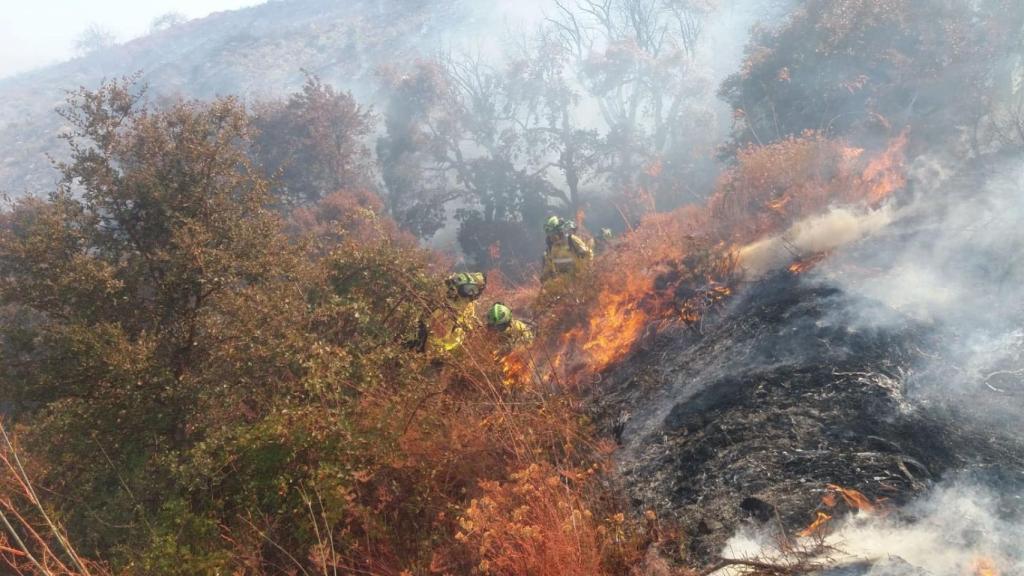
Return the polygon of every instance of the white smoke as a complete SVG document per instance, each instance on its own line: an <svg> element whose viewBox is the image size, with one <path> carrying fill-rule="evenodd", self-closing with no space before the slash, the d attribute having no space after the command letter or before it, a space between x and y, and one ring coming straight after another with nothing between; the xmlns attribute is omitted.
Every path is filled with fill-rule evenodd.
<svg viewBox="0 0 1024 576"><path fill-rule="evenodd" d="M862 210L846 207L835 208L827 213L797 222L781 235L766 238L741 248L739 255L739 263L745 278L753 280L786 266L791 262L845 246L878 232L893 221L894 212L888 204L877 210Z"/></svg>
<svg viewBox="0 0 1024 576"><path fill-rule="evenodd" d="M935 156L913 161L910 186L916 197L897 208L891 205L879 213L839 210L798 224L782 235L744 248L741 261L750 278L823 249L834 252L814 270L812 278L840 286L851 297L836 321L849 322L849 308L863 312L855 315L861 326L882 329L906 326L908 318L936 337L925 355L934 358L915 368L906 379L908 397L926 403L942 403L961 415L996 435L1015 436L1024 425L1024 225L1024 165L1019 159L983 172L957 172ZM822 565L819 574L830 576L903 576L1024 575L1024 524L1019 520L1024 494L1014 493L1002 482L986 488L982 482L961 480L943 483L913 503L886 516L862 514L832 521L825 544L836 551L813 558ZM786 566L795 561L792 551L780 546L778 536L750 528L735 535L723 551L723 557L757 559ZM863 306L864 301L882 302L893 314L880 314L878 305ZM745 569L733 568L717 573L723 575L748 573Z"/></svg>
<svg viewBox="0 0 1024 576"><path fill-rule="evenodd" d="M935 161L916 161L911 183L917 195L884 230L878 230L861 242L848 245L819 267L816 275L842 287L848 293L886 304L895 313L888 317L877 314L877 307L866 309L859 319L866 325L883 327L889 322L910 318L928 327L942 341L932 365L920 366L908 385L913 398L943 401L990 423L1024 425L1024 241L1024 165L1017 159L985 172L956 174Z"/></svg>
<svg viewBox="0 0 1024 576"><path fill-rule="evenodd" d="M959 189L948 183L949 177L939 178L945 185L933 189L927 182L918 181L919 198L904 211L910 215L902 234L867 244L866 249L852 252L849 258L834 259L826 270L834 276L842 276L845 287L924 320L974 317L979 323L1022 312L1022 302L1018 297L1024 294L1024 228L1019 225L1024 214L1024 166L1017 162L991 174L980 189ZM872 268L874 273L851 275L846 274L855 258L860 268ZM966 181L959 185L973 187L978 184Z"/></svg>
<svg viewBox="0 0 1024 576"><path fill-rule="evenodd" d="M1003 576L1024 574L1024 525L1000 519L1001 502L995 493L968 482L952 482L939 486L927 495L896 512L885 515L864 513L832 521L828 527L832 530L822 541L829 551L802 560L821 566L821 574L871 576L958 576L984 574L982 568L986 567ZM738 533L728 542L721 556L727 558L754 559L782 566L792 566L797 560L793 552L785 550L777 536L752 529ZM740 568L718 571L719 576L744 573ZM805 550L813 549L819 542L803 538Z"/></svg>

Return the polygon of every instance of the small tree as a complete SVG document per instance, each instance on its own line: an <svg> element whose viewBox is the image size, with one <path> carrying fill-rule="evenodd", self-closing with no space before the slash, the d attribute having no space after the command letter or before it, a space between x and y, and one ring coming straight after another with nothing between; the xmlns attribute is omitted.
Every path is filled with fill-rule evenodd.
<svg viewBox="0 0 1024 576"><path fill-rule="evenodd" d="M378 139L376 149L389 213L404 229L421 238L427 238L443 227L447 217L445 206L462 195L461 190L453 189L441 164L445 155L444 143L456 128L458 120L451 105L449 80L436 63L420 62L407 72L396 70L386 71L383 78L388 97L384 112L385 134Z"/></svg>
<svg viewBox="0 0 1024 576"><path fill-rule="evenodd" d="M92 23L82 32L81 32L75 41L74 47L76 52L81 55L87 55L108 49L116 45L117 41L116 35L110 30L96 23Z"/></svg>
<svg viewBox="0 0 1024 576"><path fill-rule="evenodd" d="M89 549L102 549L126 537L139 545L156 534L123 532L141 517L151 517L173 499L172 473L166 455L190 447L202 436L195 419L206 394L226 383L210 381L210 364L223 366L222 343L233 341L221 329L238 294L272 284L295 273L295 261L270 205L269 183L252 166L247 153L251 136L245 109L230 97L207 105L180 101L161 111L148 110L131 84L113 81L94 91L73 92L62 114L69 124L70 161L58 165L64 176L60 188L46 201L23 201L6 216L0 236L0 302L27 311L24 321L3 325L0 389L35 424L26 439L49 464L43 484L56 487L71 502L89 501L92 505L66 508L69 529ZM147 503L128 504L135 493Z"/></svg>
<svg viewBox="0 0 1024 576"><path fill-rule="evenodd" d="M188 21L188 19L183 13L171 11L161 15L153 19L150 25L150 32L158 32L172 28L182 24Z"/></svg>
<svg viewBox="0 0 1024 576"><path fill-rule="evenodd" d="M694 103L701 101L702 77L695 72L694 57L703 33L703 23L718 3L708 0L579 0L557 0L555 14L547 21L553 36L574 64L566 70L572 73L574 83L585 87L588 95L595 100L607 129L604 154L605 171L614 184L627 189L637 185L636 174L694 136L684 131Z"/></svg>
<svg viewBox="0 0 1024 576"><path fill-rule="evenodd" d="M746 59L740 71L726 79L719 94L734 108L736 121L732 141L726 152L731 156L748 143L765 144L810 130L851 137L859 143L890 137L909 124L914 138L930 142L956 140L977 124L986 113L991 97L992 76L1011 49L1018 47L1024 12L1020 3L1001 0L956 0L944 1L894 0L807 0L779 29L757 29L746 51Z"/></svg>
<svg viewBox="0 0 1024 576"><path fill-rule="evenodd" d="M257 107L253 123L258 132L255 141L255 158L274 179L276 193L284 204L292 206L315 202L324 196L342 189L364 188L370 186L368 151L363 141L373 127L373 118L370 112L358 105L349 93L339 92L313 75L308 75L302 90L283 101L267 103Z"/></svg>

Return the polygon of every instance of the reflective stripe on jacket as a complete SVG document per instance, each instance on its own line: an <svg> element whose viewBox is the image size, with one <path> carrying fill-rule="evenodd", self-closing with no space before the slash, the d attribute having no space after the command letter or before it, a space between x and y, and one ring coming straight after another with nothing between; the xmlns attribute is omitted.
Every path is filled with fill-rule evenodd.
<svg viewBox="0 0 1024 576"><path fill-rule="evenodd" d="M431 318L429 343L432 350L436 353L450 352L460 347L464 340L466 333L478 327L480 323L476 316L476 309L475 302L465 302L457 300L454 305L456 316L453 321L451 314L451 310L447 308L441 308L435 311Z"/></svg>
<svg viewBox="0 0 1024 576"><path fill-rule="evenodd" d="M534 336L528 325L519 320L513 319L506 330L502 331L504 352L508 353L520 347L528 345L534 341Z"/></svg>
<svg viewBox="0 0 1024 576"><path fill-rule="evenodd" d="M571 235L550 245L545 255L545 276L575 273L579 271L585 263L592 259L593 255L592 251L585 241L575 235Z"/></svg>

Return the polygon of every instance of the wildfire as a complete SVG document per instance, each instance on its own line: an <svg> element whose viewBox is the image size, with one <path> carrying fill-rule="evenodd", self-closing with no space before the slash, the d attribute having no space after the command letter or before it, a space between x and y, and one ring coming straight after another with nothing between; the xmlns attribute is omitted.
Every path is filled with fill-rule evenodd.
<svg viewBox="0 0 1024 576"><path fill-rule="evenodd" d="M859 491L842 487L834 484L827 484L826 492L821 499L821 506L830 510L835 509L841 499L849 509L861 511L867 513L875 513L878 509L878 504L872 501ZM817 510L815 520L808 526L796 534L800 537L808 537L819 533L825 524L832 519L833 515Z"/></svg>
<svg viewBox="0 0 1024 576"><path fill-rule="evenodd" d="M868 187L866 199L869 205L876 205L895 191L903 187L907 182L904 169L905 157L905 151L909 138L908 130L904 130L899 136L891 141L885 152L871 160L863 172L861 179Z"/></svg>
<svg viewBox="0 0 1024 576"><path fill-rule="evenodd" d="M870 513L876 511L876 505L872 502L860 492L856 490L844 488L830 483L827 488L831 493L840 495L847 505L852 509ZM836 502L833 496L832 502Z"/></svg>
<svg viewBox="0 0 1024 576"><path fill-rule="evenodd" d="M651 293L653 287L650 279L634 275L629 277L626 285L629 289L620 291L603 291L599 296L596 310L589 319L589 338L583 339L582 350L589 356L588 368L595 372L599 372L624 356L632 347L650 322L649 314L641 307L642 300L640 296ZM580 338L581 334L569 333L573 339Z"/></svg>
<svg viewBox="0 0 1024 576"><path fill-rule="evenodd" d="M672 264L634 270L621 270L615 279L618 285L600 290L583 325L568 330L559 339L558 352L551 361L557 371L571 365L569 373L577 376L581 373L596 374L625 357L651 326L664 326L680 322L691 324L699 322L710 309L733 293L733 289L725 281L730 276L736 261L732 252L720 248L698 263L683 264L678 258Z"/></svg>
<svg viewBox="0 0 1024 576"><path fill-rule="evenodd" d="M748 269L751 247L766 248L766 266L799 274L813 267L848 236L857 237L847 220L860 214L857 208L873 207L906 183L904 151L909 140L906 131L890 142L883 153L868 158L864 150L813 133L773 145L746 149L739 154L739 166L723 177L715 193L704 206L690 205L672 213L644 215L644 222L618 241L614 250L598 260L583 281L593 290L586 298L579 296L581 287L554 288L552 294L566 293L564 314L551 316L550 325L540 328L546 336L547 360L565 385L577 386L627 356L645 334L670 325L699 325L709 312L733 293L733 286ZM784 234L796 230L809 246L799 249L813 256L794 263ZM872 510L872 503L855 492L836 488L837 495L859 509ZM822 231L823 227L844 225L847 236L839 235L835 245L821 241L837 235ZM778 238L780 258L773 258L771 238ZM505 365L509 375L525 372L524 367ZM575 214L582 227L584 213Z"/></svg>
<svg viewBox="0 0 1024 576"><path fill-rule="evenodd" d="M516 387L525 386L532 380L532 366L526 353L522 350L518 350L504 356L500 361L504 377L503 381L504 385L511 388Z"/></svg>
<svg viewBox="0 0 1024 576"><path fill-rule="evenodd" d="M784 215L787 205L791 202L792 198L789 194L785 194L767 203L768 208L773 211Z"/></svg>
<svg viewBox="0 0 1024 576"><path fill-rule="evenodd" d="M788 268L789 272L795 275L802 274L811 269L825 258L829 254L826 252L822 252L814 255L808 258L803 259L793 263Z"/></svg>
<svg viewBox="0 0 1024 576"><path fill-rule="evenodd" d="M809 537L818 533L832 518L832 516L824 512L818 511L816 514L816 519L806 528L798 533L798 537Z"/></svg>
<svg viewBox="0 0 1024 576"><path fill-rule="evenodd" d="M695 324L701 321L705 312L732 294L732 289L728 286L709 278L708 284L701 289L697 291L694 295L682 302L680 309L680 319L687 324Z"/></svg>
<svg viewBox="0 0 1024 576"><path fill-rule="evenodd" d="M984 557L978 557L973 564L973 572L975 576L999 576L1000 574L993 561Z"/></svg>

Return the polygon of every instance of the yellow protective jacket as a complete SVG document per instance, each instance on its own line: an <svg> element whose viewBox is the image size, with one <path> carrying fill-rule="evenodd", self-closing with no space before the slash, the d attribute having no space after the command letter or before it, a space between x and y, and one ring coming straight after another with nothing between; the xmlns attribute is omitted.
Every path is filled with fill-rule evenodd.
<svg viewBox="0 0 1024 576"><path fill-rule="evenodd" d="M433 313L429 326L430 332L428 341L431 350L435 353L448 353L460 347L467 333L480 326L480 321L477 319L475 301L455 300L451 308L440 308ZM455 315L454 320L452 316L453 311Z"/></svg>
<svg viewBox="0 0 1024 576"><path fill-rule="evenodd" d="M508 352L520 347L529 345L534 339L533 333L525 323L514 318L502 333L504 337L504 346Z"/></svg>
<svg viewBox="0 0 1024 576"><path fill-rule="evenodd" d="M570 234L565 238L553 243L549 244L544 260L544 270L542 275L543 279L565 274L574 274L582 270L593 257L593 252L587 242L574 234Z"/></svg>

